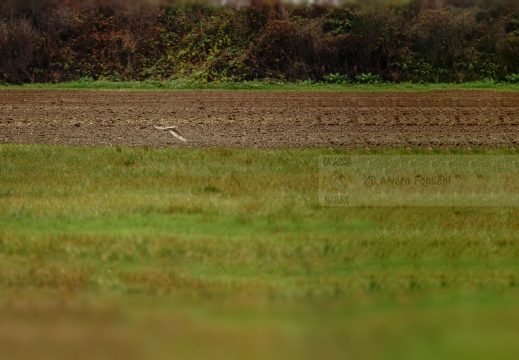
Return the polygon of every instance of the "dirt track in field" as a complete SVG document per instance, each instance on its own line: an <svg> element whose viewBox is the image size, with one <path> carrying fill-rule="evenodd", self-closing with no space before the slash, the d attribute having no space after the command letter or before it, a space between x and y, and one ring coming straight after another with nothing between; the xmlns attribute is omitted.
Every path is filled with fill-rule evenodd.
<svg viewBox="0 0 519 360"><path fill-rule="evenodd" d="M348 148L363 147L393 148L398 147L510 147L519 145L519 93L505 93L478 91L437 91L425 93L364 93L207 91L173 92L0 90L0 143L55 144L99 146L200 147L229 147L233 148L336 147ZM189 142L183 143L168 133L155 130L152 125L177 125Z"/></svg>

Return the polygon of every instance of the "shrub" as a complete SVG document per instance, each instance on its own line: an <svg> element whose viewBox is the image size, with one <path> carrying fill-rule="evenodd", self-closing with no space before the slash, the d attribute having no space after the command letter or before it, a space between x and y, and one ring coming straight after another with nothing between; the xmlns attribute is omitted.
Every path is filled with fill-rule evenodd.
<svg viewBox="0 0 519 360"><path fill-rule="evenodd" d="M323 78L327 83L340 84L346 84L350 83L350 79L349 76L338 73L334 74L332 74L324 75Z"/></svg>
<svg viewBox="0 0 519 360"><path fill-rule="evenodd" d="M380 10L356 6L337 8L318 6L309 7L267 6L255 1L253 7L236 9L198 5L169 6L153 6L133 1L131 6L122 1L104 0L101 7L95 0L75 0L70 7L57 0L19 2L12 0L0 3L0 81L9 83L38 82L59 82L88 78L114 81L145 80L190 79L199 82L266 80L273 81L309 81L377 83L384 81L443 82L459 82L488 79L512 81L514 74L519 74L519 15L514 7L500 7L481 1L477 7L468 0L449 0L443 11L421 9L419 0L404 6Z"/></svg>
<svg viewBox="0 0 519 360"><path fill-rule="evenodd" d="M368 74L360 74L355 76L355 78L356 82L366 84L378 84L382 83L382 80L380 76L376 74L366 73Z"/></svg>
<svg viewBox="0 0 519 360"><path fill-rule="evenodd" d="M505 77L506 81L510 83L519 83L519 74L510 74Z"/></svg>
<svg viewBox="0 0 519 360"><path fill-rule="evenodd" d="M18 84L28 80L34 82L34 73L36 69L31 69L30 66L34 59L34 54L38 46L38 35L30 23L27 19L9 19L0 19L0 75L4 82Z"/></svg>

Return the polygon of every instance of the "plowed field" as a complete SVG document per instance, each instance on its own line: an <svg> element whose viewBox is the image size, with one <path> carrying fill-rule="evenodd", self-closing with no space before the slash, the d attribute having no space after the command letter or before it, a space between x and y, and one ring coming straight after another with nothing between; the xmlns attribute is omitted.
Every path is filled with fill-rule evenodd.
<svg viewBox="0 0 519 360"><path fill-rule="evenodd" d="M256 148L313 147L340 147L344 148L367 147L393 148L398 147L509 147L519 145L519 94L484 91L436 91L425 93L343 93L309 92L196 91L164 92L21 90L0 90L0 143L49 144L100 146L201 147ZM168 133L153 129L153 125L177 125L189 142L183 143Z"/></svg>

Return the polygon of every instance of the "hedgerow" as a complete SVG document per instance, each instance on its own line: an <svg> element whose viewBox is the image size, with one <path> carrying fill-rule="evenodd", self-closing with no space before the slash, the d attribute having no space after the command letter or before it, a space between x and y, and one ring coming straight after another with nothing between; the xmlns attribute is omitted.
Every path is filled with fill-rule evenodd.
<svg viewBox="0 0 519 360"><path fill-rule="evenodd" d="M91 3L84 1L68 3L49 0L45 2L8 2L0 4L0 82L15 84L31 82L60 82L83 79L105 79L114 81L188 79L205 82L264 80L289 81L308 80L346 83L355 82L463 82L487 79L516 82L519 72L519 13L515 7L461 2L436 10L423 9L415 3L393 8L327 7L306 7L257 5L240 8L218 7L198 5L125 6L118 2Z"/></svg>

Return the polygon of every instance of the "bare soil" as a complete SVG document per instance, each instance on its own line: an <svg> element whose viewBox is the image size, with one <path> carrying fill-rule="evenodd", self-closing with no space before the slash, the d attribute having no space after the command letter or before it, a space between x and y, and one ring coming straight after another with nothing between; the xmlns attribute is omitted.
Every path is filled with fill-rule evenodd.
<svg viewBox="0 0 519 360"><path fill-rule="evenodd" d="M257 148L366 147L392 148L399 147L493 147L491 148L519 146L519 93L503 93L488 91L436 91L425 93L339 93L313 92L198 91L160 92L108 91L0 90L0 143L55 144L97 146L201 147ZM170 134L154 129L152 125L178 125L188 142L181 142Z"/></svg>

